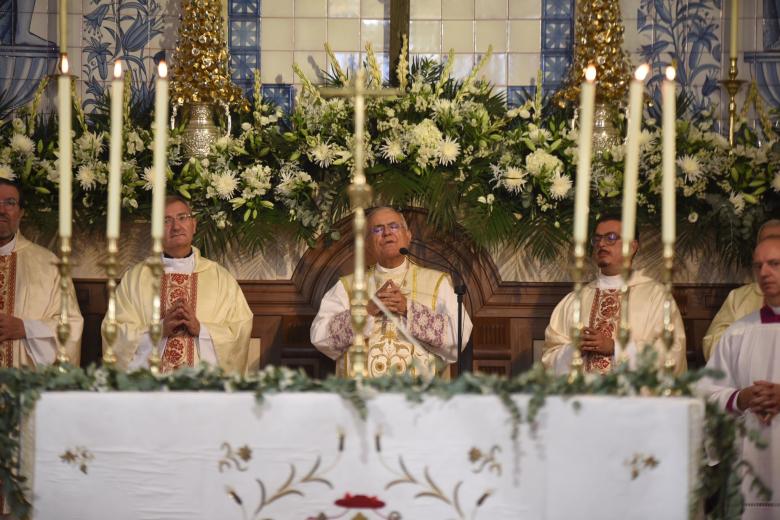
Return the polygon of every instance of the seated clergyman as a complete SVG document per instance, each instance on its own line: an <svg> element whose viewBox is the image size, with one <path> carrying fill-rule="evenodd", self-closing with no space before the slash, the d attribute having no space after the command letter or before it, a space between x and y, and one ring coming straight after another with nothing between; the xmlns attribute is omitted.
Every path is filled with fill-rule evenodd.
<svg viewBox="0 0 780 520"><path fill-rule="evenodd" d="M18 229L24 213L24 203L20 187L15 183L6 179L0 179L0 368L44 365L53 363L56 358L58 342L56 331L61 309L60 274L56 266L57 258L50 251L31 242L22 236ZM68 321L70 325L70 333L65 347L70 363L79 366L80 348L83 323L72 282L69 287Z"/></svg>
<svg viewBox="0 0 780 520"><path fill-rule="evenodd" d="M582 335L581 350L586 371L604 373L611 371L615 361L615 342L619 332L621 301L620 291L622 284L621 270L623 261L620 216L606 215L598 220L591 242L593 249L593 258L598 268L597 278L583 288L582 320L585 325ZM629 322L631 333L631 340L624 352L630 357L635 356L637 346L653 345L662 353L664 289L662 285L646 276L640 271L633 271L629 280ZM572 291L555 307L545 334L545 341L542 362L547 369L563 375L569 371L574 350L572 345L571 330L574 323L573 310L575 295ZM672 301L672 322L674 326L674 337L673 346L676 350L676 372L686 371L685 337L682 319L676 304ZM630 249L632 262L639 246L638 240L633 240Z"/></svg>
<svg viewBox="0 0 780 520"><path fill-rule="evenodd" d="M371 211L367 223L368 233L367 248L377 261L366 272L368 295L375 295L390 312L396 315L423 349L418 349L381 311L377 305L370 301L367 309L369 316L365 330L367 338L367 370L370 378L394 372L408 372L414 375L436 375L436 358L452 364L457 358L457 301L449 276L444 273L417 265L401 254L400 249L408 247L412 238L403 215L390 208L382 207ZM336 361L337 376L350 376L350 357L348 351L355 337L351 321L350 304L353 288L353 274L342 278L325 295L311 329L311 340L315 347ZM464 309L463 344L467 343L472 327L471 322Z"/></svg>
<svg viewBox="0 0 780 520"><path fill-rule="evenodd" d="M721 336L731 324L745 316L760 309L764 303L764 297L756 281L732 290L713 319L702 341L702 349L705 360L709 360L712 354L712 350ZM757 243L771 237L780 237L780 220L773 219L766 222L760 227L757 238Z"/></svg>
<svg viewBox="0 0 780 520"><path fill-rule="evenodd" d="M160 344L161 371L166 372L182 367L192 367L201 361L220 366L230 373L245 373L253 315L237 282L223 267L201 256L199 250L191 245L197 223L186 200L174 196L167 198L164 218L163 257L164 273L160 287L161 301L162 337ZM123 277L117 291L117 305L116 310L118 333L114 347L119 368L134 369L146 366L153 347L149 331L151 322L153 298L152 273L144 261L130 269ZM107 345L104 319L103 326L103 349Z"/></svg>

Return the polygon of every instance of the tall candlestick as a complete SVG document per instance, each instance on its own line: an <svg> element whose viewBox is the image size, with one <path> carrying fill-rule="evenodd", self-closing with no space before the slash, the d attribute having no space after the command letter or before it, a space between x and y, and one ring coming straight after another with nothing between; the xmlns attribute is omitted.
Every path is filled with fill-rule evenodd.
<svg viewBox="0 0 780 520"><path fill-rule="evenodd" d="M666 72L666 78L662 86L663 110L663 124L662 129L663 137L662 160L662 243L667 244L674 244L676 235L675 223L676 170L676 108L675 71L674 67L667 67Z"/></svg>
<svg viewBox="0 0 780 520"><path fill-rule="evenodd" d="M631 83L629 93L629 117L625 160L623 200L622 229L623 252L625 256L630 249L630 244L635 236L636 212L636 202L638 175L641 129L643 106L644 81L649 71L649 65L643 64L636 71L635 78Z"/></svg>
<svg viewBox="0 0 780 520"><path fill-rule="evenodd" d="M739 10L739 0L731 0L730 41L730 58L736 59L738 56L738 42Z"/></svg>
<svg viewBox="0 0 780 520"><path fill-rule="evenodd" d="M168 130L166 124L168 113L168 92L167 65L161 61L158 68L158 78L156 83L153 164L153 187L152 210L152 239L162 239L163 234L166 176L167 168L167 150Z"/></svg>
<svg viewBox="0 0 780 520"><path fill-rule="evenodd" d="M61 54L67 54L67 22L68 10L67 8L68 0L59 0L58 19L58 40Z"/></svg>
<svg viewBox="0 0 780 520"><path fill-rule="evenodd" d="M111 114L110 158L109 169L107 223L107 231L106 235L108 239L115 239L119 238L120 220L121 192L122 188L121 177L123 135L122 128L124 82L122 78L122 70L121 61L117 60L114 66L114 79L111 86Z"/></svg>
<svg viewBox="0 0 780 520"><path fill-rule="evenodd" d="M591 167L595 94L595 88L596 68L591 65L586 69L585 76L586 80L582 83L581 87L579 141L578 147L579 151L577 169L574 222L574 231L573 236L575 244L584 244L586 240L589 206Z"/></svg>
<svg viewBox="0 0 780 520"><path fill-rule="evenodd" d="M58 79L58 99L59 139L58 143L59 151L59 233L61 238L70 238L72 233L72 214L71 210L72 198L72 138L71 131L72 127L71 108L71 86L67 56L64 53L61 57L61 73Z"/></svg>

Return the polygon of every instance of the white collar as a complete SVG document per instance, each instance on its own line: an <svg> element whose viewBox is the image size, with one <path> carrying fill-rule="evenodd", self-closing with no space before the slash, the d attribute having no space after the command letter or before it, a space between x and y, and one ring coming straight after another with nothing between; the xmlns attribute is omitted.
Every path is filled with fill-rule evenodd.
<svg viewBox="0 0 780 520"><path fill-rule="evenodd" d="M195 268L195 256L194 251L188 256L183 258L168 258L163 256L164 273L172 273L191 274Z"/></svg>
<svg viewBox="0 0 780 520"><path fill-rule="evenodd" d="M3 246L0 247L0 256L8 256L15 250L17 243L17 234L15 234L11 241Z"/></svg>
<svg viewBox="0 0 780 520"><path fill-rule="evenodd" d="M597 277L596 284L599 289L618 289L622 287L623 281L621 274L609 276L604 274L599 270Z"/></svg>
<svg viewBox="0 0 780 520"><path fill-rule="evenodd" d="M393 275L400 274L405 271L408 267L408 259L404 259L404 262L398 266L394 268L387 268L378 263L376 265L376 271L380 273L385 274Z"/></svg>

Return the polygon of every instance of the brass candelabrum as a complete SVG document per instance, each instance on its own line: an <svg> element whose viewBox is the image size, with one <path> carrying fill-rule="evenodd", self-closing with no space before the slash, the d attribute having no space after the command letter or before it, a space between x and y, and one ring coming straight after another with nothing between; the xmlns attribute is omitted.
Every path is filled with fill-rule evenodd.
<svg viewBox="0 0 780 520"><path fill-rule="evenodd" d="M677 346L674 346L674 339L675 329L672 317L673 301L672 287L674 254L674 247L673 243L665 243L663 246L663 281L664 287L663 322L664 327L662 337L665 348L665 353L664 368L667 373L672 374L676 368Z"/></svg>
<svg viewBox="0 0 780 520"><path fill-rule="evenodd" d="M160 371L161 358L159 348L159 343L162 337L161 302L160 293L161 279L164 269L162 259L162 242L160 238L153 238L153 244L152 253L146 262L152 273L152 288L153 294L151 323L149 330L150 337L152 344L152 350L149 359L149 367L153 374L158 375Z"/></svg>
<svg viewBox="0 0 780 520"><path fill-rule="evenodd" d="M729 135L728 139L731 146L734 146L734 138L737 114L737 104L736 97L745 81L737 79L738 73L737 58L730 58L730 65L728 74L728 78L720 82L724 87L729 96Z"/></svg>
<svg viewBox="0 0 780 520"><path fill-rule="evenodd" d="M584 363L581 351L581 343L584 324L582 317L583 281L585 254L585 245L581 242L577 242L574 247L574 266L573 273L575 297L573 307L573 323L571 329L572 344L574 349L569 376L569 382L572 383L583 374Z"/></svg>
<svg viewBox="0 0 780 520"><path fill-rule="evenodd" d="M70 362L67 350L67 343L70 337L71 328L69 321L69 306L71 277L70 279L72 265L70 260L71 248L71 241L70 237L60 237L60 257L57 263L60 277L60 314L56 330L58 341L56 364L61 366Z"/></svg>
<svg viewBox="0 0 780 520"><path fill-rule="evenodd" d="M107 256L106 260L103 264L107 277L107 286L108 300L106 317L103 331L105 336L106 342L105 349L103 353L103 364L107 366L115 366L117 359L113 349L118 333L118 328L116 318L116 293L118 269L117 257L118 253L117 238L109 238L107 246Z"/></svg>

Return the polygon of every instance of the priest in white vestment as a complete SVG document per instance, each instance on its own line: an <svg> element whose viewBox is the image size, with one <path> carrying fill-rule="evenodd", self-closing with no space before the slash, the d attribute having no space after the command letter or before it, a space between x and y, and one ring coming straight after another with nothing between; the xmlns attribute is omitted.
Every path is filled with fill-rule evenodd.
<svg viewBox="0 0 780 520"><path fill-rule="evenodd" d="M24 212L22 194L17 184L5 179L0 179L0 368L48 365L55 362L59 343L56 331L61 308L60 275L56 266L57 258L52 252L27 240L18 230ZM80 360L80 351L83 322L72 281L69 286L68 321L70 325L70 333L65 347L70 363L78 367Z"/></svg>
<svg viewBox="0 0 780 520"><path fill-rule="evenodd" d="M161 371L168 372L181 367L192 367L202 362L220 366L227 372L243 374L247 367L249 341L254 317L240 287L232 275L218 264L201 256L199 250L191 245L197 223L186 200L179 197L169 197L166 201L163 247L164 273L160 289L161 297L162 338L160 343ZM130 370L148 366L148 360L152 350L152 343L149 331L151 322L153 295L151 270L144 261L130 269L123 277L117 291L117 309L118 335L114 348L119 368ZM104 319L103 326L103 349L107 345Z"/></svg>
<svg viewBox="0 0 780 520"><path fill-rule="evenodd" d="M620 216L606 215L598 221L591 240L594 260L599 268L596 279L583 287L582 317L584 325L581 347L585 370L589 372L604 373L611 371L615 363L615 344L619 330L622 299L620 293L622 282L621 271L623 263ZM659 361L663 363L665 351L662 340L663 326L663 308L665 297L663 285L646 276L640 271L633 271L629 280L629 322L631 329L631 341L624 350L629 359L635 358L638 346L652 345L661 355ZM574 351L571 335L574 318L573 306L576 294L572 291L555 307L546 331L542 362L547 369L557 374L569 373ZM672 320L674 327L673 350L676 354L675 372L680 374L687 369L684 326L679 310L673 300L672 305ZM634 240L631 246L632 261L638 249L638 241Z"/></svg>
<svg viewBox="0 0 780 520"><path fill-rule="evenodd" d="M766 302L763 307L732 324L722 336L712 353L706 368L722 371L726 377L704 379L698 385L700 392L726 410L740 416L748 430L756 432L767 448L761 449L750 439L742 439L739 447L743 459L750 463L760 479L773 493L770 499L759 497L755 491L750 489L751 478L743 479L742 491L746 504L743 520L764 520L777 519L780 514L780 420L777 415L780 410L780 238L763 239L754 250L753 270Z"/></svg>
<svg viewBox="0 0 780 520"><path fill-rule="evenodd" d="M369 299L367 324L365 330L367 338L367 371L370 378L395 372L426 376L438 375L446 378L450 374L445 364L456 362L457 356L457 299L449 276L445 273L419 266L401 254L400 249L409 247L412 236L403 216L391 208L381 207L370 212L367 224L368 232L367 247L377 262L366 271L368 295L374 294L405 326L422 348L417 348ZM353 285L353 274L341 278L324 296L310 330L311 340L315 347L336 362L336 374L346 378L351 375L349 350L354 338L350 308ZM470 318L463 308L463 345L467 344L472 328Z"/></svg>
<svg viewBox="0 0 780 520"><path fill-rule="evenodd" d="M743 317L760 309L764 305L763 295L757 283L753 282L734 289L729 294L711 323L702 341L702 348L705 361L710 359L712 350L721 336L731 324ZM758 231L757 243L769 237L780 237L780 220L773 219L764 223Z"/></svg>

